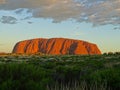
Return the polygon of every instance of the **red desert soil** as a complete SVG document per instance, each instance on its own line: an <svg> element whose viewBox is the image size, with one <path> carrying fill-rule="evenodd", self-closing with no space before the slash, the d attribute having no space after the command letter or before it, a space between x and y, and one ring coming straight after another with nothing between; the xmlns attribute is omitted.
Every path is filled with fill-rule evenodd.
<svg viewBox="0 0 120 90"><path fill-rule="evenodd" d="M96 44L90 43L85 41L79 40L70 39L64 38L53 38L49 39L39 38L38 39L34 39L22 41L19 42L14 46L13 53L30 54L38 53L39 52L46 54L58 55L60 54L64 55L62 54L91 54L89 55L94 54L101 54L101 51L99 49Z"/></svg>

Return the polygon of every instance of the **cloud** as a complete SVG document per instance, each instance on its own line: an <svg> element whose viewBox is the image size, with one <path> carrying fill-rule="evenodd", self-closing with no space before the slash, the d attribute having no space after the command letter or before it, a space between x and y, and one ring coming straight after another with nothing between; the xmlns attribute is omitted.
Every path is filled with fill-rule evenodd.
<svg viewBox="0 0 120 90"><path fill-rule="evenodd" d="M32 21L30 20L32 17L32 13L31 15L30 10L26 9L23 9L22 8L14 10L10 11L12 10L8 11L10 10L4 11L5 10L0 10L0 22L4 24L15 24L24 20L25 21L27 22L27 20Z"/></svg>
<svg viewBox="0 0 120 90"><path fill-rule="evenodd" d="M26 23L31 24L34 22L29 21Z"/></svg>
<svg viewBox="0 0 120 90"><path fill-rule="evenodd" d="M1 23L8 24L13 24L17 23L17 19L11 16L2 16L2 18L0 20Z"/></svg>
<svg viewBox="0 0 120 90"><path fill-rule="evenodd" d="M120 30L120 26L118 27L112 28L115 30Z"/></svg>
<svg viewBox="0 0 120 90"><path fill-rule="evenodd" d="M74 20L78 22L88 22L93 23L94 26L99 25L104 25L108 24L119 25L120 23L120 0L0 0L0 10L17 10L16 13L18 15L22 13L22 12L27 13L25 14L31 13L32 17L35 18L43 18L52 19L54 23L60 22L68 20ZM26 12L24 12L24 8L25 9L29 10Z"/></svg>
<svg viewBox="0 0 120 90"><path fill-rule="evenodd" d="M0 4L5 4L6 2L6 0L0 0Z"/></svg>

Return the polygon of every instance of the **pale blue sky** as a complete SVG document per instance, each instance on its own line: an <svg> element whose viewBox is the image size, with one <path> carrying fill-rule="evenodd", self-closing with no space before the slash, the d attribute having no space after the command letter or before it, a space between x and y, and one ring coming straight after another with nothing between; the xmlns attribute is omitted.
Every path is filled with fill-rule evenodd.
<svg viewBox="0 0 120 90"><path fill-rule="evenodd" d="M106 25L102 26L93 27L92 24L88 23L79 23L70 21L66 21L59 23L53 23L49 20L39 19L40 20L33 19L35 20L31 20L35 23L29 24L25 22L23 22L16 24L13 25L9 24L4 24L0 23L0 51L3 52L11 52L16 42L23 40L35 38L46 38L61 37L77 39L88 41L94 43L96 43L101 50L102 52L115 51L119 51L120 49L120 41L119 43L120 35L120 30L113 30L114 26L110 25Z"/></svg>
<svg viewBox="0 0 120 90"><path fill-rule="evenodd" d="M11 52L15 44L19 41L28 39L39 38L48 38L59 37L77 39L86 41L97 44L100 49L103 53L106 52L112 51L113 52L120 51L120 1L118 0L83 0L85 1L79 0L38 0L34 1L30 0L0 0L0 52ZM80 2L75 2L78 1Z"/></svg>

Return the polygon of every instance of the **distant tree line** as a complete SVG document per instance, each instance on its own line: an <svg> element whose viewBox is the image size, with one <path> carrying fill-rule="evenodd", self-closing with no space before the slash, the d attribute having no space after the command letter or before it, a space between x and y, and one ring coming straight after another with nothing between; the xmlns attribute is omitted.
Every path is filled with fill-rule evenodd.
<svg viewBox="0 0 120 90"><path fill-rule="evenodd" d="M102 54L104 55L120 55L120 52L106 52L104 53Z"/></svg>

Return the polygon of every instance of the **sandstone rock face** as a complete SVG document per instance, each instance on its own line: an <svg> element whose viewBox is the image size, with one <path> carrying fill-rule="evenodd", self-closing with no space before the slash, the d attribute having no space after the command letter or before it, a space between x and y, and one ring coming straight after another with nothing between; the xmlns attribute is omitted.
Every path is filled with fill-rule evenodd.
<svg viewBox="0 0 120 90"><path fill-rule="evenodd" d="M13 50L13 53L17 53L26 54L24 53L28 54L32 54L40 52L46 54L58 55L60 54L64 55L65 54L91 54L89 55L94 54L101 54L101 53L96 44L93 44L85 41L79 40L70 39L64 38L54 38L48 39L40 38L38 39L34 39L22 41L18 42L15 46Z"/></svg>

